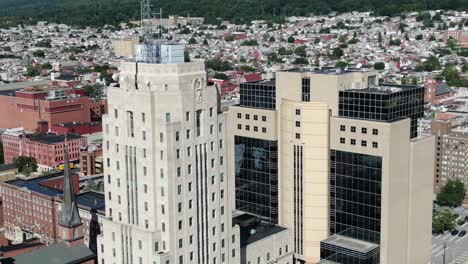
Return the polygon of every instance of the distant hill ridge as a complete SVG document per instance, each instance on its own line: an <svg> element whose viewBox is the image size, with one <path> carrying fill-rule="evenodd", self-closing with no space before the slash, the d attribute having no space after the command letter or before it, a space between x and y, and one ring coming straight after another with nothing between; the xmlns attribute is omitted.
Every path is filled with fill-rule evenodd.
<svg viewBox="0 0 468 264"><path fill-rule="evenodd" d="M281 16L304 15L315 13L327 14L333 11L341 12L356 11L372 11L378 14L387 15L395 15L403 11L412 11L442 9L468 9L468 0L153 0L153 7L162 8L165 14L177 14L185 16L203 16L211 23L215 22L218 17L235 22L240 22L255 19L269 18ZM55 22L86 26L101 26L105 24L111 24L115 25L121 22L139 18L139 0L0 0L0 25L6 23L5 15L10 21L31 19L35 21L44 20Z"/></svg>

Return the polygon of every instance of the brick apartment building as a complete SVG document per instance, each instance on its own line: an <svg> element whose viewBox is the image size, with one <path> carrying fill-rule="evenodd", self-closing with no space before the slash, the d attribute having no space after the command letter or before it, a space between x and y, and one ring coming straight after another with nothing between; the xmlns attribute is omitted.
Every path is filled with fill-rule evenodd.
<svg viewBox="0 0 468 264"><path fill-rule="evenodd" d="M468 30L448 30L446 31L445 31L443 36L444 42L448 42L446 41L451 37L456 40L460 45L463 48L467 48L468 46Z"/></svg>
<svg viewBox="0 0 468 264"><path fill-rule="evenodd" d="M0 196L3 197L3 208L1 208L5 218L4 227L4 235L9 240L21 243L30 239L37 238L43 243L50 245L56 243L60 238L60 234L57 225L62 206L62 198L64 183L63 173L59 173L48 176L31 179L18 179L0 184ZM104 194L91 191L82 193L76 195L76 200L83 223L84 241L86 245L95 239L96 232L100 232L99 220L104 214L105 209L104 200ZM79 178L77 174L72 177L73 187L75 193L79 193Z"/></svg>
<svg viewBox="0 0 468 264"><path fill-rule="evenodd" d="M448 120L436 120L432 122L432 132L436 137L435 167L434 184L434 192L438 193L448 180L456 179L462 181L468 187L468 127L460 127L452 128L453 124Z"/></svg>
<svg viewBox="0 0 468 264"><path fill-rule="evenodd" d="M26 132L21 128L7 130L2 136L5 163L12 163L15 158L22 156L34 157L37 162L39 171L47 171L52 169L63 163L64 159L65 135L46 134L42 135ZM80 154L81 146L86 145L86 140L80 136L68 133L67 138L69 146L69 158L71 162L80 160Z"/></svg>
<svg viewBox="0 0 468 264"><path fill-rule="evenodd" d="M0 112L6 118L0 118L0 128L8 128L23 127L26 131L43 132L49 131L52 125L74 122L79 123L89 123L93 121L100 121L102 114L106 113L107 103L105 100L97 102L93 99L82 95L80 90L76 89L48 86L35 86L18 90L0 91Z"/></svg>

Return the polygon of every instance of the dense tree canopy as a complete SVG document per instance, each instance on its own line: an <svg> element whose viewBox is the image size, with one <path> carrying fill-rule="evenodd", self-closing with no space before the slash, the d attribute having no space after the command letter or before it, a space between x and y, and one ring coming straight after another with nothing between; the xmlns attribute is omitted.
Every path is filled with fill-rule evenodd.
<svg viewBox="0 0 468 264"><path fill-rule="evenodd" d="M464 197L465 193L465 189L464 185L461 181L457 180L449 180L441 190L437 196L437 199L438 203L445 205L452 206L459 206L462 204Z"/></svg>
<svg viewBox="0 0 468 264"><path fill-rule="evenodd" d="M268 18L297 15L306 15L310 13L326 14L332 11L344 12L353 11L373 11L378 14L387 15L395 15L403 11L415 11L433 9L466 9L466 1L454 0L442 0L438 1L428 0L390 0L383 3L378 0L364 0L360 1L350 0L312 0L308 1L298 0L274 0L259 2L253 1L190 0L165 0L163 1L152 1L156 8L162 8L165 14L175 14L186 15L190 10L190 16L203 16L211 23L217 22L218 17L240 23L253 19ZM0 16L10 16L10 19L4 19L0 24L23 22L26 23L43 20L85 26L102 26L106 24L116 25L120 22L139 19L139 0L82 0L78 1L72 0L0 0ZM430 16L421 15L420 21L432 21Z"/></svg>
<svg viewBox="0 0 468 264"><path fill-rule="evenodd" d="M21 156L19 156L13 160L13 164L18 168L18 171L27 174L37 171L37 162L35 158L31 157Z"/></svg>

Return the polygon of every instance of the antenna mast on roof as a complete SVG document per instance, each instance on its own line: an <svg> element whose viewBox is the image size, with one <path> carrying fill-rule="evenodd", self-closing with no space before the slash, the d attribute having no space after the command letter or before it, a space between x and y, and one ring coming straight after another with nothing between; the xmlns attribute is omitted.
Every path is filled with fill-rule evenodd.
<svg viewBox="0 0 468 264"><path fill-rule="evenodd" d="M139 52L140 54L138 61L149 63L160 63L160 43L162 36L162 9L159 9L159 13L151 13L151 0L140 0L141 10L141 34L140 36L141 44ZM154 17L159 16L158 23L158 27L159 31L157 35L154 34ZM157 39L154 38L157 37Z"/></svg>

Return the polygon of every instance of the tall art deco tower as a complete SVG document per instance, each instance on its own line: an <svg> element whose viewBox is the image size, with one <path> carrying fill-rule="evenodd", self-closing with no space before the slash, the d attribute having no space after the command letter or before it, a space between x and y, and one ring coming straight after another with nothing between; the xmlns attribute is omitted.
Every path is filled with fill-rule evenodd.
<svg viewBox="0 0 468 264"><path fill-rule="evenodd" d="M198 62L184 63L184 46L168 44L156 44L150 47L140 46L140 52L149 47L158 60L144 60L150 63L126 62L121 63L120 86L108 90L109 114L103 118L104 126L104 152L106 207L106 218L103 223L103 233L98 239L98 249L99 263L151 264L186 263L234 263L239 261L238 247L234 246L236 234L232 233L231 207L228 202L228 184L226 174L226 115L221 112L217 88L207 85L204 63Z"/></svg>

